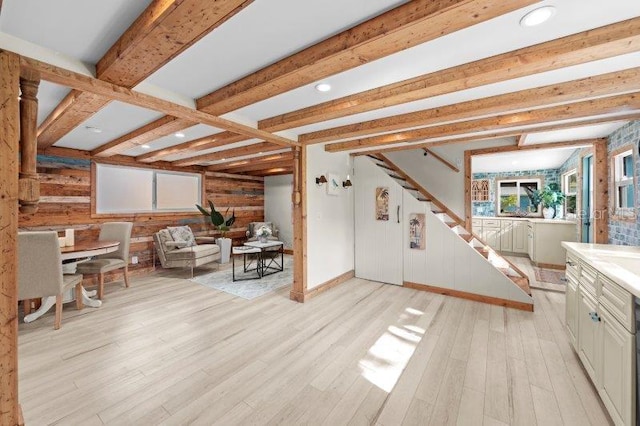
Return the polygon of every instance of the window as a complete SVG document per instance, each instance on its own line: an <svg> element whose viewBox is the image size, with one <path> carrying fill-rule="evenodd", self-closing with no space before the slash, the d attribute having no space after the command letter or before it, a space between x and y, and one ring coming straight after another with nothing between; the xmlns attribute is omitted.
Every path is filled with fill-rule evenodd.
<svg viewBox="0 0 640 426"><path fill-rule="evenodd" d="M535 216L540 216L540 212L539 205L534 205L532 199L533 191L538 191L541 187L541 179L527 178L523 179L507 179L498 181L498 195L497 199L499 215L504 216L524 215Z"/></svg>
<svg viewBox="0 0 640 426"><path fill-rule="evenodd" d="M562 175L562 191L565 195L564 210L567 218L575 218L577 213L577 197L578 189L577 176L577 172L575 169Z"/></svg>
<svg viewBox="0 0 640 426"><path fill-rule="evenodd" d="M613 171L614 183L615 207L616 215L625 216L633 215L635 204L634 167L634 159L632 150L629 149L613 156Z"/></svg>
<svg viewBox="0 0 640 426"><path fill-rule="evenodd" d="M151 169L102 164L96 164L96 213L102 214L154 212L170 212L191 211L195 210L195 204L201 204L202 198L202 182L200 174L194 173L171 172Z"/></svg>

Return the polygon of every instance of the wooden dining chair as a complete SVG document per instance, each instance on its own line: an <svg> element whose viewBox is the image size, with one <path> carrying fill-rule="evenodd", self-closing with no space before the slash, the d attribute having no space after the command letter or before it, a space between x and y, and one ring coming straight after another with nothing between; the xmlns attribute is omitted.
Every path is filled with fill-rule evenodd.
<svg viewBox="0 0 640 426"><path fill-rule="evenodd" d="M54 329L59 329L61 325L62 307L62 300L63 292L74 287L77 295L82 283L83 276L78 274L63 275L61 255L57 232L52 231L48 232L18 232L18 300L22 300L25 307L25 315L30 313L30 300L51 297L55 297L55 312ZM43 309L49 309L52 305L45 302ZM26 322L30 321L25 317Z"/></svg>
<svg viewBox="0 0 640 426"><path fill-rule="evenodd" d="M128 267L129 261L129 253L131 234L133 224L129 222L109 222L102 225L99 237L99 241L119 241L118 250L107 254L96 256L90 260L78 263L77 268L77 273L98 275L99 279L97 297L102 301L104 294L104 275L108 272L120 269L124 269L124 276L125 286L129 287Z"/></svg>

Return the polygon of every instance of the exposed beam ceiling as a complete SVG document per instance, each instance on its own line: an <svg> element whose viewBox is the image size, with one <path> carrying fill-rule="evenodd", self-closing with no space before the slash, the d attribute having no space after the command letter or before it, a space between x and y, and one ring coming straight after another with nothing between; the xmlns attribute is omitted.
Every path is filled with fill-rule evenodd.
<svg viewBox="0 0 640 426"><path fill-rule="evenodd" d="M241 168L236 168L227 170L223 170L223 172L234 173L238 173L240 174L245 173L258 172L275 168L291 168L293 164L293 160L291 157L290 159L273 162L252 164Z"/></svg>
<svg viewBox="0 0 640 426"><path fill-rule="evenodd" d="M640 112L640 92L601 98L569 104L533 110L459 122L376 136L329 144L324 148L328 151L332 152L417 141L423 139L436 138L490 131L506 131L512 128L537 125L542 126L549 122L566 120L583 119L599 115L612 114L624 114L632 112ZM617 118L613 117L609 121L613 121ZM531 128L526 128L529 133Z"/></svg>
<svg viewBox="0 0 640 426"><path fill-rule="evenodd" d="M249 159L230 161L213 165L207 167L207 170L212 171L223 171L229 173L234 173L234 170L241 170L253 166L259 165L262 167L284 161L291 161L293 158L293 152L285 152L287 153L274 154L257 157L253 157Z"/></svg>
<svg viewBox="0 0 640 426"><path fill-rule="evenodd" d="M197 108L215 115L222 115L247 105L258 102L374 60L393 54L529 5L534 4L538 0L514 0L507 2L496 0L413 0L279 61L198 99ZM109 152L116 153L117 148L112 146ZM121 140L124 148L128 147L125 140ZM185 123L184 129L193 124ZM164 136L169 133L155 135Z"/></svg>
<svg viewBox="0 0 640 426"><path fill-rule="evenodd" d="M263 142L245 146L218 151L211 153L175 161L171 163L176 166L183 166L199 164L227 159L229 159L279 150L283 149L283 147L269 142Z"/></svg>
<svg viewBox="0 0 640 426"><path fill-rule="evenodd" d="M610 73L578 80L505 94L395 116L373 120L300 135L299 139L301 143L309 144L356 137L365 135L423 126L515 111L555 104L573 102L596 97L630 92L636 90L640 87L640 68L634 68L628 70Z"/></svg>
<svg viewBox="0 0 640 426"><path fill-rule="evenodd" d="M203 138L190 141L167 148L147 153L136 157L137 161L150 162L157 161L165 157L179 153L203 151L204 150L210 149L229 144L246 140L248 138L229 131L216 134Z"/></svg>
<svg viewBox="0 0 640 426"><path fill-rule="evenodd" d="M522 130L507 130L507 131L483 133L478 135L446 138L409 144L390 145L368 149L359 150L353 153L353 155L371 155L381 153L400 151L419 148L441 146L460 143L467 143L502 138L512 137L517 138L522 134ZM610 117L601 117L591 118L577 122L552 123L538 126L533 130L527 132L528 135L545 132L570 129L574 129L578 127L595 125L615 121L635 120L640 119L640 112L629 112L616 117L615 120Z"/></svg>
<svg viewBox="0 0 640 426"><path fill-rule="evenodd" d="M254 0L224 0L213 2L206 0L155 0L147 8L108 51L96 65L96 78L131 89L162 66L233 16ZM50 146L109 103L110 99L91 93L73 90L67 96L54 110L39 128L38 143L41 148Z"/></svg>
<svg viewBox="0 0 640 426"><path fill-rule="evenodd" d="M440 95L489 84L620 55L640 50L640 18L636 18L540 44L428 74L302 109L260 121L258 128L274 131L302 126Z"/></svg>
<svg viewBox="0 0 640 426"><path fill-rule="evenodd" d="M93 93L103 97L150 109L181 118L193 120L196 122L236 132L251 138L263 139L277 145L288 146L300 146L299 142L295 141L247 126L178 104L141 93L97 79L36 60L21 56L21 67L35 70L41 73L42 79L78 90Z"/></svg>

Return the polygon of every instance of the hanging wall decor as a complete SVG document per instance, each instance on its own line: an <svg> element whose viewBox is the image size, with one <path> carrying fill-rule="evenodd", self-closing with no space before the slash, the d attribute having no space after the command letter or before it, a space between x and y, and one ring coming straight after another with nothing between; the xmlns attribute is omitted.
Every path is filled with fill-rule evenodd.
<svg viewBox="0 0 640 426"><path fill-rule="evenodd" d="M339 195L340 193L339 191L341 187L341 179L339 175L331 173L328 173L327 176L327 194L330 195Z"/></svg>
<svg viewBox="0 0 640 426"><path fill-rule="evenodd" d="M389 189L386 187L378 187L375 194L376 216L376 220L387 221L389 220Z"/></svg>
<svg viewBox="0 0 640 426"><path fill-rule="evenodd" d="M410 249L425 250L425 214L421 213L411 213L409 216L409 233Z"/></svg>

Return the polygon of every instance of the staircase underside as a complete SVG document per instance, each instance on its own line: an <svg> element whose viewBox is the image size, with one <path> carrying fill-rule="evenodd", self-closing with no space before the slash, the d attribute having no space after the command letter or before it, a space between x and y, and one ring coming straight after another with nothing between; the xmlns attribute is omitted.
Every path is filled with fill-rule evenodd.
<svg viewBox="0 0 640 426"><path fill-rule="evenodd" d="M527 295L532 296L527 275L497 252L491 248L478 237L465 228L464 221L420 185L381 153L376 155L368 155L378 167L398 183L418 200L431 203L431 211L435 214L461 238L478 252L488 262L516 286L524 291ZM525 310L533 310L533 304L529 305L523 303ZM446 291L442 290L438 293L454 295L454 291ZM417 288L420 286L413 283L410 287ZM513 306L522 310L523 306ZM487 303L496 304L494 300ZM421 286L424 289L431 286ZM479 297L474 299L481 301Z"/></svg>

